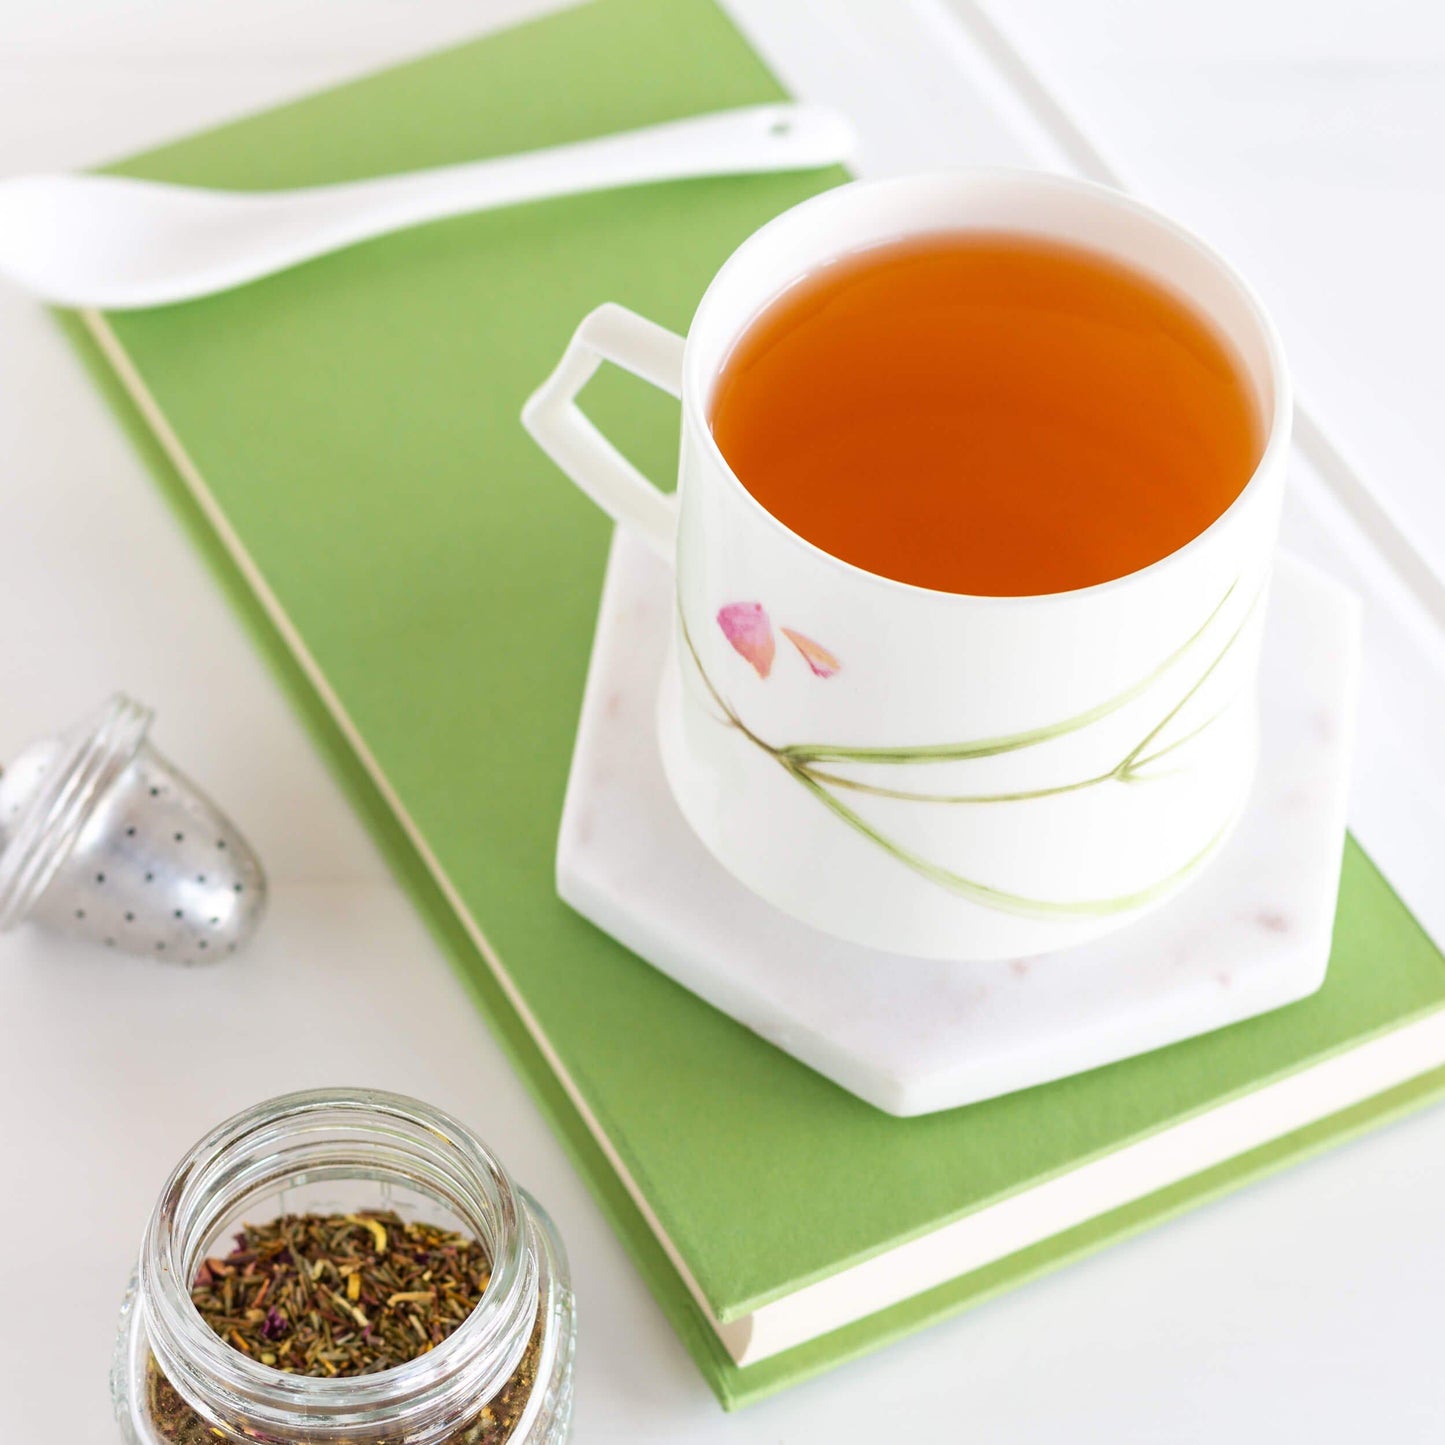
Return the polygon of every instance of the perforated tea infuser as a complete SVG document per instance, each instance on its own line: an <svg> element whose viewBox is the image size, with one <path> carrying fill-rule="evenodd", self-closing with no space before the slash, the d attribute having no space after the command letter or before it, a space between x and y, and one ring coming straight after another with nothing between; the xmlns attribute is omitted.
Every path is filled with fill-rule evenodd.
<svg viewBox="0 0 1445 1445"><path fill-rule="evenodd" d="M115 695L96 713L65 734L32 743L0 777L0 932L29 921L114 949L184 963L200 963L235 952L252 935L264 909L266 881L254 853L222 811L146 741L153 712L122 695Z"/></svg>

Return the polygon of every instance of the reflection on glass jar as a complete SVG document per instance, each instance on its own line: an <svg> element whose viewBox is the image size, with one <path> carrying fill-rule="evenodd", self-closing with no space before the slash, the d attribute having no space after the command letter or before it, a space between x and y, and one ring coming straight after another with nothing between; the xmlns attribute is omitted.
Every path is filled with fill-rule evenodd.
<svg viewBox="0 0 1445 1445"><path fill-rule="evenodd" d="M566 1438L571 1409L574 1309L564 1250L547 1216L465 1125L415 1100L366 1090L328 1090L289 1095L254 1107L219 1126L185 1156L164 1188L144 1237L136 1274L123 1308L112 1386L123 1437L132 1445L197 1445L201 1441L279 1442L283 1445L557 1445Z"/></svg>

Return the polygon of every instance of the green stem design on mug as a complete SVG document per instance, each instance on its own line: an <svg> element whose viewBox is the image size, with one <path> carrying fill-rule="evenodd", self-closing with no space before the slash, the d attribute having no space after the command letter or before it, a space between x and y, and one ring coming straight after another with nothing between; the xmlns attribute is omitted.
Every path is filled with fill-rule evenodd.
<svg viewBox="0 0 1445 1445"><path fill-rule="evenodd" d="M1039 917L1107 916L1136 909L1166 895L1198 868L1228 830L1227 822L1196 855L1168 876L1131 893L1093 900L1055 901L1032 898L987 885L942 867L908 850L876 829L808 774L785 764L789 771L833 813L910 869L949 891L999 910Z"/></svg>
<svg viewBox="0 0 1445 1445"><path fill-rule="evenodd" d="M1174 890L1208 857L1230 826L1227 822L1192 859L1165 877L1141 889L1108 898L1062 901L1032 898L995 887L947 869L907 849L863 818L831 790L836 788L884 798L933 804L970 805L1027 801L1071 793L1114 781L1129 783L1149 781L1173 773L1147 773L1143 770L1199 737L1224 715L1223 707L1181 737L1151 752L1147 751L1223 663L1252 619L1264 589L1257 591L1230 636L1189 688L1117 765L1102 773L1074 782L1006 793L945 795L913 792L865 782L818 767L819 762L903 764L980 759L1026 749L1080 730L1108 716L1143 694L1194 648L1226 606L1239 584L1237 578L1197 630L1143 679L1096 706L1060 722L1021 732L966 743L889 748L859 748L811 744L775 746L751 731L723 697L704 668L679 603L678 612L682 638L707 691L723 714L722 720L771 757L838 818L915 873L950 891L996 909L1032 916L1102 916L1135 910Z"/></svg>
<svg viewBox="0 0 1445 1445"><path fill-rule="evenodd" d="M792 744L776 750L781 758L796 762L857 762L893 764L979 759L1017 751L1078 731L1108 716L1143 694L1193 648L1227 604L1239 584L1236 578L1195 633L1145 677L1109 699L1066 720L1017 733L961 743L882 748L803 744Z"/></svg>
<svg viewBox="0 0 1445 1445"><path fill-rule="evenodd" d="M940 804L982 804L1027 801L1079 791L1111 781L1130 783L1150 781L1171 773L1144 773L1145 768L1200 736L1226 713L1227 704L1180 738L1146 755L1145 750L1196 694L1228 654L1252 617L1260 596L1257 592L1236 629L1203 673L1163 719L1113 767L1089 778L1042 788L1001 793L977 794L935 794L892 788L855 779L803 763L796 764L814 780L851 791L895 800ZM793 756L787 748L771 750L785 764L793 762ZM922 761L937 761L937 755L930 751ZM1171 662L1187 652L1187 647L1173 655ZM892 756L885 761L896 763L903 760ZM865 761L879 761L870 755ZM1138 696L1131 688L1129 696Z"/></svg>

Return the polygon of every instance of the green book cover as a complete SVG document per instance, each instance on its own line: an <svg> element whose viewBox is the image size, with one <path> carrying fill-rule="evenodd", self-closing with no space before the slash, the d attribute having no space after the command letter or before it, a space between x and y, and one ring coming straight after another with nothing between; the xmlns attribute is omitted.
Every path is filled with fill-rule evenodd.
<svg viewBox="0 0 1445 1445"><path fill-rule="evenodd" d="M730 1407L817 1372L1424 1099L1445 1085L1438 1069L1333 1117L819 1338L740 1368L708 1319L728 1320L1445 1003L1445 963L1369 861L1349 846L1329 981L1318 996L1273 1015L1080 1077L949 1113L900 1121L856 1100L670 982L568 910L553 893L553 853L607 550L608 524L523 434L517 414L588 309L615 299L681 332L716 267L759 223L844 176L836 171L674 183L535 204L431 225L351 249L216 298L146 312L62 317L405 883L539 1099L702 1371ZM237 189L313 185L518 151L780 96L778 84L711 0L600 0L173 145L113 168L117 173ZM584 404L653 477L676 466L676 406L640 384L606 373L589 386Z"/></svg>

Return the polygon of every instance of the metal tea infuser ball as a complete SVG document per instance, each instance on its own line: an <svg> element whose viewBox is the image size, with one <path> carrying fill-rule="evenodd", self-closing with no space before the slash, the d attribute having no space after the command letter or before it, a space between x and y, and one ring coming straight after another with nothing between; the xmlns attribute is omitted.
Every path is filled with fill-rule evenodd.
<svg viewBox="0 0 1445 1445"><path fill-rule="evenodd" d="M250 937L263 913L266 885L258 860L233 825L207 797L163 758L146 740L153 712L118 694L92 716L64 735L32 743L0 777L0 932L28 920L117 950L185 963L203 962L234 952Z"/></svg>

